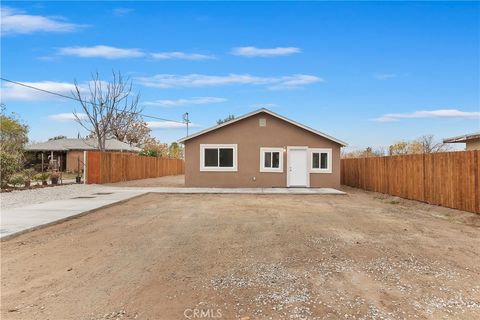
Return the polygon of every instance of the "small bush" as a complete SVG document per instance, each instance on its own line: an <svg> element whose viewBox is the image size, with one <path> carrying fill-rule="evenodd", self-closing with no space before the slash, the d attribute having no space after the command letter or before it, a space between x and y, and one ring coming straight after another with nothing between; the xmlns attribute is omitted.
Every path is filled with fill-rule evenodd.
<svg viewBox="0 0 480 320"><path fill-rule="evenodd" d="M47 181L50 175L50 174L46 172L41 172L43 173L39 173L34 176L34 179L39 182L42 182Z"/></svg>
<svg viewBox="0 0 480 320"><path fill-rule="evenodd" d="M0 171L1 181L1 187L5 187L10 180L10 179L14 174L20 170L20 167L18 159L13 155L2 151L1 153L0 151L0 165L1 173Z"/></svg>
<svg viewBox="0 0 480 320"><path fill-rule="evenodd" d="M16 187L21 186L25 183L25 177L23 174L19 173L12 175L9 180L9 182L12 186Z"/></svg>
<svg viewBox="0 0 480 320"><path fill-rule="evenodd" d="M31 169L26 169L23 171L24 177L25 175L26 180L31 181L33 180L36 174L36 171L34 169L30 168Z"/></svg>
<svg viewBox="0 0 480 320"><path fill-rule="evenodd" d="M140 154L141 156L158 157L158 151L154 149L144 149Z"/></svg>

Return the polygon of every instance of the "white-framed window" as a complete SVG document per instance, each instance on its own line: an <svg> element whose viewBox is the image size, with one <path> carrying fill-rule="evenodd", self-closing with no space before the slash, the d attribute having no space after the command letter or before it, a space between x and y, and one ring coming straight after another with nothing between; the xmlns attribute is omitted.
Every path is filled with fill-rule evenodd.
<svg viewBox="0 0 480 320"><path fill-rule="evenodd" d="M283 148L279 148L261 147L260 150L260 172L283 172Z"/></svg>
<svg viewBox="0 0 480 320"><path fill-rule="evenodd" d="M237 171L237 144L200 144L200 171Z"/></svg>
<svg viewBox="0 0 480 320"><path fill-rule="evenodd" d="M310 171L313 173L332 173L332 149L324 148L309 148L310 154Z"/></svg>

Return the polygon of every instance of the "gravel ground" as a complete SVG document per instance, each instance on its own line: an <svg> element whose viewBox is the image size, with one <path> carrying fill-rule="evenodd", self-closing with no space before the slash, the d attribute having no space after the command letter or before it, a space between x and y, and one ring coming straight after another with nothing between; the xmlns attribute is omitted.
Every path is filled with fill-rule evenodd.
<svg viewBox="0 0 480 320"><path fill-rule="evenodd" d="M0 194L0 205L1 209L6 209L20 207L32 204L36 204L50 201L67 199L87 194L94 192L98 192L107 188L99 185L71 184L73 185L65 185L19 191L6 192Z"/></svg>
<svg viewBox="0 0 480 320"><path fill-rule="evenodd" d="M1 259L1 319L31 320L195 319L195 312L203 318L230 319L480 319L480 215L418 203L347 188L347 196L257 195L205 195L149 194L61 224L42 229L2 242Z"/></svg>
<svg viewBox="0 0 480 320"><path fill-rule="evenodd" d="M55 200L69 199L70 198L96 192L100 192L109 188L110 187L184 187L184 175L179 175L177 176L169 176L157 178L145 179L128 181L102 185L94 185L74 184L36 189L0 193L0 205L1 209L6 209L19 207L27 205L40 203Z"/></svg>

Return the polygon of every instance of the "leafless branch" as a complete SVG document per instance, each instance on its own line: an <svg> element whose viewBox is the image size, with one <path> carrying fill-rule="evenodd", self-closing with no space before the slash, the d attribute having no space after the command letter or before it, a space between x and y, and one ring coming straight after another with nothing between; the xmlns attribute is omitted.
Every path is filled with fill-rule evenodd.
<svg viewBox="0 0 480 320"><path fill-rule="evenodd" d="M133 84L130 78L124 78L120 72L112 71L112 80L106 83L102 81L98 72L91 75L91 79L88 84L88 88L83 88L75 81L75 89L72 93L75 98L79 101L81 108L81 112L74 111L75 120L84 128L90 132L97 140L97 149L105 151L106 140L113 136L113 133L119 130L118 126L117 119L130 118L134 119L139 118L142 110L138 105L140 95L133 93Z"/></svg>

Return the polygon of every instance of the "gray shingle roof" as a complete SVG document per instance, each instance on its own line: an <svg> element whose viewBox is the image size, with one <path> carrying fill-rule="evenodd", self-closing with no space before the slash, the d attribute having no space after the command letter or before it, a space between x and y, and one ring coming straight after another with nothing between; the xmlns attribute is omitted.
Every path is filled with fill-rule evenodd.
<svg viewBox="0 0 480 320"><path fill-rule="evenodd" d="M464 143L469 140L473 140L478 139L480 138L480 130L479 132L468 134L460 136L453 137L444 139L443 142L446 143Z"/></svg>
<svg viewBox="0 0 480 320"><path fill-rule="evenodd" d="M56 140L51 140L41 143L37 143L25 146L25 150L30 151L58 151L81 150L97 150L97 141L94 139L60 139ZM106 141L106 151L117 151L140 152L141 148L133 147L126 143L114 139L110 139Z"/></svg>

